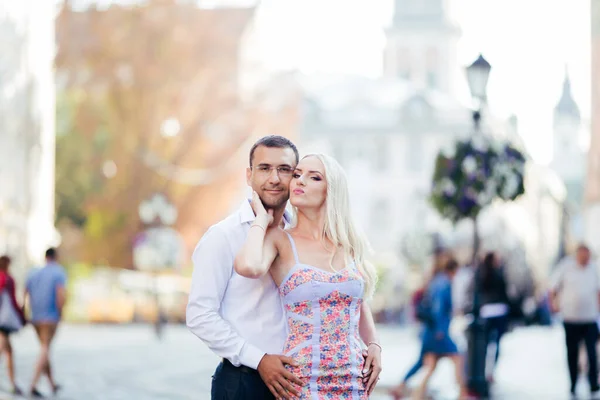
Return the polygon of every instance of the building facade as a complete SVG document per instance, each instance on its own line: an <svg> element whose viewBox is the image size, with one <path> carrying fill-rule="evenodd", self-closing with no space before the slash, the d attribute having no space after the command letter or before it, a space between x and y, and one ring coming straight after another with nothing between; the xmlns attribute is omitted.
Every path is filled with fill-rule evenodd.
<svg viewBox="0 0 600 400"><path fill-rule="evenodd" d="M600 252L600 0L591 0L591 22L592 66L591 114L592 118L591 127L591 136L590 147L588 155L586 188L585 197L585 232L586 238L598 255Z"/></svg>
<svg viewBox="0 0 600 400"><path fill-rule="evenodd" d="M394 291L394 280L410 288L412 277L423 273L410 273L405 247L409 242L415 253L426 254L425 239L436 233L447 239L446 243L458 251L462 260L467 260L471 254L473 227L469 220L454 226L441 218L428 202L436 156L439 152L454 146L456 140L477 134L490 135L519 143L518 126L515 116L505 120L497 119L486 109L482 110L481 132L475 132L470 108L457 99L455 86L467 81L455 72L464 68L456 63L456 43L460 33L445 17L444 1L397 1L391 29L386 31L388 42L384 56L386 65L383 77L376 79L352 76L308 76L301 82L305 93L301 118L300 147L303 153L324 152L333 155L346 170L350 188L350 197L357 222L365 231L374 249L376 264L397 275L386 277L386 281ZM507 204L496 204L483 212L478 220L483 249L499 250L511 256L512 275L524 291L531 293L536 285L531 281L544 279L550 264L555 261L559 248L564 185L552 170L529 162L527 170L527 194L516 202ZM435 68L426 68L429 54L437 53ZM428 261L425 257L420 266L428 269Z"/></svg>
<svg viewBox="0 0 600 400"><path fill-rule="evenodd" d="M55 50L54 37L54 3L42 0L24 0L17 2L0 2L0 13L0 82L0 182L2 186L0 193L0 252L6 252L13 257L15 266L14 273L20 278L25 268L29 263L42 261L45 247L57 244L58 239L54 226L54 194L55 112L53 64Z"/></svg>

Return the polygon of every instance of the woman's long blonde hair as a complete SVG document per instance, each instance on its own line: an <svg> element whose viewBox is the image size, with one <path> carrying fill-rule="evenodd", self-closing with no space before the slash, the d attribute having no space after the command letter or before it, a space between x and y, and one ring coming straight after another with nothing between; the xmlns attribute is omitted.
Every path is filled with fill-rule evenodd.
<svg viewBox="0 0 600 400"><path fill-rule="evenodd" d="M325 222L323 228L323 238L328 239L337 247L341 247L347 255L351 257L365 281L365 298L370 299L374 293L377 281L377 274L375 268L365 257L371 249L368 241L364 235L357 227L351 213L347 178L344 170L333 157L323 154L309 154L302 158L315 157L321 161L324 167L327 187L325 206Z"/></svg>

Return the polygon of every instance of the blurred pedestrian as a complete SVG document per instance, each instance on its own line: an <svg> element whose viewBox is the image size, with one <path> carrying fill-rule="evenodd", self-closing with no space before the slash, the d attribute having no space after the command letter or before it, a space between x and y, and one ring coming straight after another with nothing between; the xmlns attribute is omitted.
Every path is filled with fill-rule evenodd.
<svg viewBox="0 0 600 400"><path fill-rule="evenodd" d="M488 252L485 256L476 274L477 281L475 287L478 292L480 309L479 314L484 321L485 327L486 341L488 346L493 343L495 346L495 352L492 367L488 370L486 362L486 377L489 382L493 382L493 373L499 357L500 351L500 342L502 337L508 329L509 322L510 302L507 292L507 285L499 255L494 252Z"/></svg>
<svg viewBox="0 0 600 400"><path fill-rule="evenodd" d="M578 362L579 348L581 341L585 343L588 359L588 377L591 393L597 393L600 389L598 382L598 372L596 346L596 341L598 337L598 327L596 322L599 314L600 290L600 281L596 266L591 260L590 250L584 243L577 247L575 257L567 256L560 262L551 278L551 299L556 311L557 298L560 294L559 302L565 331L568 365L571 384L570 391L574 396L578 377Z"/></svg>
<svg viewBox="0 0 600 400"><path fill-rule="evenodd" d="M408 382L422 368L424 355L424 344L423 340L425 327L433 322L430 314L429 303L430 298L427 295L427 289L433 279L438 273L443 272L446 265L451 258L451 254L443 249L440 248L435 251L432 269L430 273L426 278L423 286L414 293L412 299L413 307L415 311L415 316L418 322L422 324L419 336L421 343L421 349L418 358L406 374L400 384L392 388L388 393L396 400L400 399L406 394Z"/></svg>
<svg viewBox="0 0 600 400"><path fill-rule="evenodd" d="M25 323L25 317L22 309L18 304L15 293L16 290L14 278L9 274L9 269L11 262L11 258L3 254L0 258L0 353L6 354L6 359L9 379L12 386L11 392L16 395L22 395L23 393L16 383L15 376L14 362L12 345L9 336L23 327Z"/></svg>
<svg viewBox="0 0 600 400"><path fill-rule="evenodd" d="M426 324L423 339L423 362L426 373L424 378L416 394L416 398L424 398L428 383L436 368L438 361L442 358L447 357L451 359L454 364L456 380L460 390L460 399L468 397L463 376L463 362L456 345L450 336L449 328L453 313L451 284L458 268L458 263L453 258L446 263L444 270L437 273L432 280L428 288L427 295L431 297L432 303L432 324Z"/></svg>
<svg viewBox="0 0 600 400"><path fill-rule="evenodd" d="M61 388L53 378L50 360L50 349L61 318L66 299L66 276L64 268L58 263L57 252L55 248L49 248L45 254L46 263L44 267L32 273L27 280L25 297L29 299L31 315L31 320L41 345L41 352L35 370L31 386L31 397L43 397L36 387L42 374L47 376L54 394Z"/></svg>

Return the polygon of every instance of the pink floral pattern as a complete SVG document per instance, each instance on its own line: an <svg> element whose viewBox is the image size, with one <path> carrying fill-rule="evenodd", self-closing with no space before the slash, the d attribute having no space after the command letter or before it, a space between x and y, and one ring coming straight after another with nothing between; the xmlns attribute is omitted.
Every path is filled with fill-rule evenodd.
<svg viewBox="0 0 600 400"><path fill-rule="evenodd" d="M305 300L286 303L286 298L296 289L309 284L312 289L320 283L327 284L357 281L362 282L362 277L356 268L352 265L336 274L329 273L307 265L297 264L290 275L280 286L280 294L284 300L288 321L288 335L283 352L293 358L300 366L287 368L305 383L299 399L341 399L364 400L367 396L360 375L363 359L358 328L359 313L362 302L362 293L345 293L335 285L325 294L318 295L321 291L306 290Z"/></svg>

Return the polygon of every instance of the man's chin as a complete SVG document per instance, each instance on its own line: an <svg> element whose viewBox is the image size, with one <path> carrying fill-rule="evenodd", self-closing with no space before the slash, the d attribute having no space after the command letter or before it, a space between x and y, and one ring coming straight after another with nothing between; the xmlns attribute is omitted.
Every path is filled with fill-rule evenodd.
<svg viewBox="0 0 600 400"><path fill-rule="evenodd" d="M285 207L287 203L287 199L268 200L262 199L263 204L266 209L271 209L275 210L280 209Z"/></svg>

